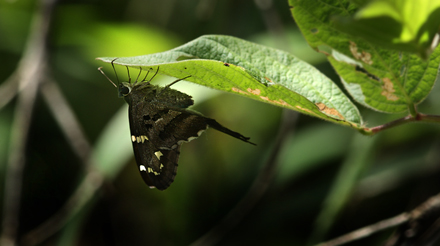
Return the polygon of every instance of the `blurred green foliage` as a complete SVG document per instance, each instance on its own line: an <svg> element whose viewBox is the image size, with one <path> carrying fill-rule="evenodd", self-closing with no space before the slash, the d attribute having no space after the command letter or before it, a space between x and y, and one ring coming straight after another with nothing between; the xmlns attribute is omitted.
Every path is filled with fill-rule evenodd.
<svg viewBox="0 0 440 246"><path fill-rule="evenodd" d="M56 234L40 245L189 245L221 221L244 195L272 150L281 115L280 108L240 97L193 86L188 93L196 98L194 109L251 138L258 146L249 146L218 132L208 131L197 140L183 146L176 180L170 188L163 192L148 189L140 177L131 155L122 156L130 146L125 102L117 97L117 91L96 69L103 64L93 59L99 56L124 56L141 55L164 51L206 34L226 34L285 50L314 65L330 78L338 82L338 77L322 55L309 48L296 27L290 13L287 1L273 1L269 8L262 8L263 1L213 1L207 0L167 1L60 1L56 8L50 35L49 70L56 80L94 148L94 155L105 155L104 170L108 171L106 183L87 206ZM308 242L331 238L411 209L432 195L439 192L440 180L440 128L436 125L411 124L392 129L373 137L354 136L358 132L305 116L300 116L294 135L289 137L281 150L278 173L267 194L240 224L221 241L219 245L304 245ZM79 159L73 152L43 100L38 98L29 138L20 212L19 238L51 217L60 209L76 188L85 171ZM0 1L0 83L10 76L20 59L31 27L31 20L38 1ZM0 181L4 180L13 110L16 103L14 99L0 111ZM440 114L439 87L435 85L431 94L419 108L427 113ZM383 115L358 106L368 125L382 124L403 115ZM392 233L387 231L356 243L356 245L377 245ZM319 220L334 225L320 238L309 239L318 226ZM339 213L325 217L329 199L343 202ZM337 173L346 169L352 159L359 168L346 177ZM351 146L359 141L368 146L368 153L357 154ZM349 191L343 191L338 198L338 184L350 184ZM110 171L105 169L110 160L121 164ZM114 78L111 66L107 65L103 69L109 77ZM120 80L126 79L126 70L117 69ZM170 83L172 78L160 77L156 83ZM3 202L4 182L0 182L0 191ZM125 128L114 135L113 128ZM127 136L118 135L125 130Z"/></svg>

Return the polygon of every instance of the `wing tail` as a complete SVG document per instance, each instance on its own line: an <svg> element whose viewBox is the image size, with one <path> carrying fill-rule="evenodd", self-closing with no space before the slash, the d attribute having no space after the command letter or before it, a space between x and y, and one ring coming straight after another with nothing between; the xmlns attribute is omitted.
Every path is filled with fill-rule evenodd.
<svg viewBox="0 0 440 246"><path fill-rule="evenodd" d="M250 137L246 137L237 132L231 130L225 127L220 124L215 120L214 119L206 118L207 122L207 123L209 126L210 127L236 138L253 145L257 145L256 144L249 141Z"/></svg>

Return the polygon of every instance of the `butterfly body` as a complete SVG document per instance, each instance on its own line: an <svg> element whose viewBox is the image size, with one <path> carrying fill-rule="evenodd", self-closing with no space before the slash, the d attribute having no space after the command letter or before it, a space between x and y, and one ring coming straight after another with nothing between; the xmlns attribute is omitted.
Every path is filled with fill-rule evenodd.
<svg viewBox="0 0 440 246"><path fill-rule="evenodd" d="M194 104L191 96L176 90L170 88L170 86L162 87L150 84L149 82L142 81L140 82L128 83L124 82L119 85L119 95L124 97L125 101L129 104L129 119L131 135L131 139L138 169L145 183L151 187L161 190L168 188L176 176L181 144L197 138L209 127L216 129L241 140L252 144L247 137L226 128L213 119L205 117L199 113L186 108Z"/></svg>

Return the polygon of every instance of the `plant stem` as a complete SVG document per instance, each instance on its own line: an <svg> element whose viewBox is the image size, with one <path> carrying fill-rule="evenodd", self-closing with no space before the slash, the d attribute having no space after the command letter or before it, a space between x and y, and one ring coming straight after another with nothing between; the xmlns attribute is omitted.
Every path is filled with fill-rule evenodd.
<svg viewBox="0 0 440 246"><path fill-rule="evenodd" d="M384 130L401 125L406 123L413 122L419 122L436 123L440 123L440 116L438 115L428 115L420 113L418 113L414 116L410 115L404 117L375 127L368 128L364 128L360 131L364 134L369 135L373 135Z"/></svg>

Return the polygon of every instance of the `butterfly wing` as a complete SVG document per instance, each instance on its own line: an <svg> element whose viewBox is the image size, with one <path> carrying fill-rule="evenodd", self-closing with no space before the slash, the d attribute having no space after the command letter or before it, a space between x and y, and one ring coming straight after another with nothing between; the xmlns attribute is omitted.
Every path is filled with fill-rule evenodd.
<svg viewBox="0 0 440 246"><path fill-rule="evenodd" d="M168 88L164 91L157 86L147 85L140 89L132 88L131 93L124 96L129 105L129 118L132 143L137 165L141 175L146 184L152 188L155 187L160 190L166 189L173 181L177 172L178 161L180 153L180 145L184 142L188 142L200 136L209 126L248 143L249 139L238 133L225 128L216 121L193 111L185 109L193 103L191 97L180 92Z"/></svg>
<svg viewBox="0 0 440 246"><path fill-rule="evenodd" d="M180 150L180 145L172 146L163 144L163 141L158 141L158 128L160 128L160 119L157 123L152 120L157 115L161 113L160 110L153 110L141 104L137 104L132 106L130 104L129 117L132 145L138 169L145 183L151 188L155 187L160 190L166 190L173 181L176 175Z"/></svg>
<svg viewBox="0 0 440 246"><path fill-rule="evenodd" d="M159 103L153 104L145 101L130 105L129 110L129 117L131 136L136 162L141 175L146 184L152 188L155 187L160 190L166 189L173 181L176 175L180 150L180 145L184 142L188 142L198 137L208 126L206 118L193 112L177 108L170 108Z"/></svg>

